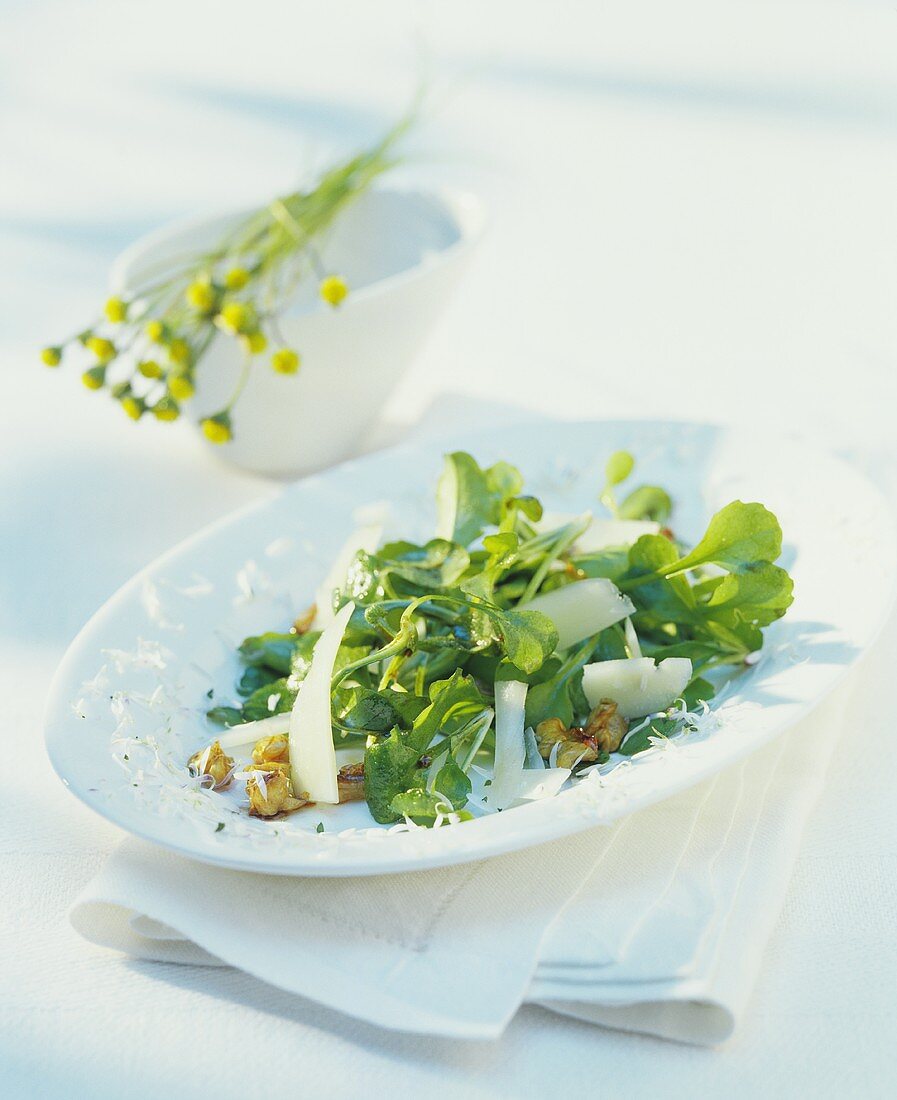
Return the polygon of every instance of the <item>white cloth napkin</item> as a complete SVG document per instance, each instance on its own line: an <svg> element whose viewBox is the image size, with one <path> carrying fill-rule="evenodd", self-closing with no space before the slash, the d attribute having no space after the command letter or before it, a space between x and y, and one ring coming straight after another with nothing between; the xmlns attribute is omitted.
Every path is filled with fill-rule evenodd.
<svg viewBox="0 0 897 1100"><path fill-rule="evenodd" d="M258 979L386 1028L482 1040L498 1036L524 1000L600 1024L706 1045L727 1039L747 1002L763 949L781 907L804 825L822 786L846 702L845 687L838 697L769 747L720 776L607 828L468 866L376 878L333 880L270 877L201 865L132 839L123 844L73 905L71 923L86 939L139 957L188 964L229 965L244 970L248 984Z"/></svg>

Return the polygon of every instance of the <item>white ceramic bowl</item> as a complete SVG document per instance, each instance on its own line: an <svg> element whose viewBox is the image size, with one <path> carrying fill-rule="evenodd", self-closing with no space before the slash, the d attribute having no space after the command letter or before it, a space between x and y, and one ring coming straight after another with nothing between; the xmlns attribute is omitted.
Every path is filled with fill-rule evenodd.
<svg viewBox="0 0 897 1100"><path fill-rule="evenodd" d="M463 272L472 246L481 233L484 219L481 203L470 194L448 190L429 191L386 189L371 189L340 216L320 249L326 269L341 274L351 287L348 299L336 310L320 301L314 281L309 279L278 323L284 339L303 356L300 374L282 377L269 368L267 354L256 358L249 381L234 411L235 438L228 444L214 447L219 455L247 471L278 477L294 476L332 464L353 452L407 369ZM121 255L112 269L113 293L129 293L149 270L175 257L210 246L244 212L178 223L142 238ZM201 360L196 373L196 393L186 409L194 423L224 407L233 391L243 362L236 340L218 335Z"/></svg>

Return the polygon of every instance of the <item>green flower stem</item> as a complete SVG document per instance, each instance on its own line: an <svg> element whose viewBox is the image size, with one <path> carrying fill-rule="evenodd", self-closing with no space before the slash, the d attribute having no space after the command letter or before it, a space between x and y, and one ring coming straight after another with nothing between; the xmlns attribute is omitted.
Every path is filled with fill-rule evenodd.
<svg viewBox="0 0 897 1100"><path fill-rule="evenodd" d="M229 413L243 392L249 380L251 370L252 356L248 352L244 358L240 376L233 393L230 399L222 411Z"/></svg>

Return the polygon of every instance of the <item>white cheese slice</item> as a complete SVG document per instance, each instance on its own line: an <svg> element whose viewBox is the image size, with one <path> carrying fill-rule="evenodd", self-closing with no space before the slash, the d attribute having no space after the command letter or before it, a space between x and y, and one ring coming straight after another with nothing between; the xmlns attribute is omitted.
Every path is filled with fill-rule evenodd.
<svg viewBox="0 0 897 1100"><path fill-rule="evenodd" d="M635 612L634 604L610 581L604 578L591 578L570 584L537 596L526 604L518 606L517 610L534 610L542 612L555 624L559 634L558 649L565 649L601 631Z"/></svg>
<svg viewBox="0 0 897 1100"><path fill-rule="evenodd" d="M308 672L301 684L290 718L290 754L293 794L306 796L313 801L337 804L339 800L336 757L332 734L331 711L331 679L337 651L355 605L350 602L342 607L316 643Z"/></svg>
<svg viewBox="0 0 897 1100"><path fill-rule="evenodd" d="M501 810L507 807L517 798L523 775L526 750L524 734L527 684L515 681L495 681L495 752L493 778L488 794L488 804L491 809Z"/></svg>
<svg viewBox="0 0 897 1100"><path fill-rule="evenodd" d="M692 663L689 659L672 657L657 663L651 658L634 658L605 661L585 666L583 676L583 689L590 706L595 707L603 698L617 702L619 714L628 719L644 716L665 710L679 698L692 676Z"/></svg>

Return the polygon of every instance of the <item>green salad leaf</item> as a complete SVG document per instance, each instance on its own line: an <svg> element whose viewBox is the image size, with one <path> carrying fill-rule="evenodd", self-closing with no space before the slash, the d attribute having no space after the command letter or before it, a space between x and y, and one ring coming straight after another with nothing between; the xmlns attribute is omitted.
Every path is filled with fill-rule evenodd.
<svg viewBox="0 0 897 1100"><path fill-rule="evenodd" d="M500 524L504 509L518 496L524 483L518 469L502 461L488 468L482 468L469 453L458 451L445 456L443 470L437 488L437 534L442 538L466 547L480 537L488 526ZM531 503L526 506L532 514L534 509Z"/></svg>
<svg viewBox="0 0 897 1100"><path fill-rule="evenodd" d="M757 562L773 562L780 556L782 548L782 533L777 518L761 504L733 501L713 516L703 537L688 555L663 567L660 572L666 575L691 570L699 566L712 563L725 568L736 569Z"/></svg>
<svg viewBox="0 0 897 1100"><path fill-rule="evenodd" d="M433 684L429 691L430 704L420 712L414 721L408 742L421 753L427 749L436 736L450 737L484 709L486 705L483 695L473 678L457 670L448 678Z"/></svg>
<svg viewBox="0 0 897 1100"><path fill-rule="evenodd" d="M248 665L263 665L284 676L291 672L294 654L298 651L307 651L309 663L311 651L320 634L316 632L301 635L288 633L269 632L261 635L246 638L239 647L240 656Z"/></svg>
<svg viewBox="0 0 897 1100"><path fill-rule="evenodd" d="M672 500L666 491L656 486L649 486L645 485L634 489L620 504L618 508L618 515L620 519L629 520L649 520L659 523L664 523L670 518L672 511Z"/></svg>
<svg viewBox="0 0 897 1100"><path fill-rule="evenodd" d="M392 803L395 798L419 785L421 779L425 773L420 764L420 752L406 742L399 730L393 730L387 737L371 745L365 752L364 769L365 797L374 820L384 825L401 819L402 812L393 809Z"/></svg>

